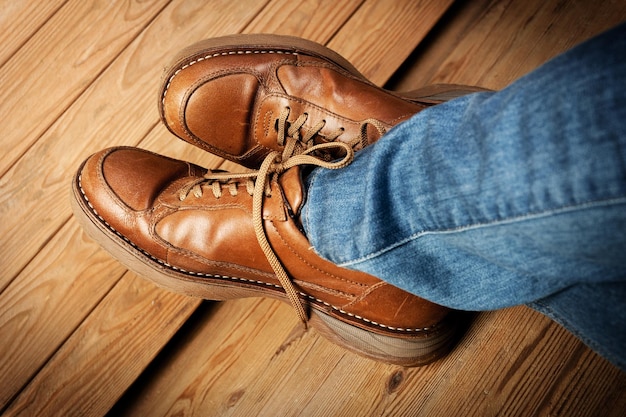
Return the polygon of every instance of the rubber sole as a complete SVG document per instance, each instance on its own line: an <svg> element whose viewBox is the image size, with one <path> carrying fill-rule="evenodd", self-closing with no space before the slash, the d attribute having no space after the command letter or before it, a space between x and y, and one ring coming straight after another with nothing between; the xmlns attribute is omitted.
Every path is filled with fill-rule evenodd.
<svg viewBox="0 0 626 417"><path fill-rule="evenodd" d="M82 190L80 184L80 176L78 173L72 182L71 205L75 217L86 233L103 248L128 269L141 276L170 291L210 300L224 300L248 297L269 297L289 303L281 287L275 285L233 277L212 276L185 271L173 267L143 251L114 229L94 210ZM413 331L409 334L387 335L365 329L351 324L348 319L342 320L327 313L328 306L319 305L309 301L310 311L309 325L317 330L322 335L336 344L361 355L378 361L410 367L425 365L443 356L451 349L456 337L458 320L452 313L445 320L430 328Z"/></svg>

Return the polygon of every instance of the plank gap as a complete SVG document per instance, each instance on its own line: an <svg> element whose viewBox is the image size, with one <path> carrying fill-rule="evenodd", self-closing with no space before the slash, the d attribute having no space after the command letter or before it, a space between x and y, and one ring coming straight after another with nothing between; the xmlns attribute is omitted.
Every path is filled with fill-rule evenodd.
<svg viewBox="0 0 626 417"><path fill-rule="evenodd" d="M108 290L103 293L98 302L93 303L91 308L83 317L79 322L77 322L71 330L67 332L65 337L56 346L56 348L50 350L48 355L43 359L38 367L34 369L30 377L24 380L20 388L15 390L14 394L4 403L0 409L0 415L4 414L13 404L26 388L30 386L40 373L43 370L47 367L50 362L63 348L67 341L71 339L79 328L84 325L85 321L88 320L92 313L99 308L101 303L114 289L119 283L124 275L125 275L129 272L125 270L116 278Z"/></svg>
<svg viewBox="0 0 626 417"><path fill-rule="evenodd" d="M324 44L324 45L328 46L328 44L331 44L336 37L341 31L343 27L339 26L341 27L337 27ZM351 20L354 16L358 14L359 10L362 8L366 1L367 0L362 0L359 4L350 14L346 20L347 21Z"/></svg>
<svg viewBox="0 0 626 417"><path fill-rule="evenodd" d="M136 399L143 397L144 393L149 390L150 382L165 368L169 366L171 361L171 356L176 352L180 351L201 329L203 324L211 319L219 302L213 301L202 301L196 309L181 327L165 345L134 382L128 388L106 415L106 417L116 417L122 415L126 409L134 403Z"/></svg>

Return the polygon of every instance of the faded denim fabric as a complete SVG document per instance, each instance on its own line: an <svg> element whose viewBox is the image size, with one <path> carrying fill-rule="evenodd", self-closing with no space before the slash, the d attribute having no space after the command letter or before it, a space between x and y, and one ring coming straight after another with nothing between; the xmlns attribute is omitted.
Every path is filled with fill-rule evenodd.
<svg viewBox="0 0 626 417"><path fill-rule="evenodd" d="M595 350L620 367L626 370L626 25L622 25L564 53L499 92L473 94L425 110L388 132L381 140L357 154L351 166L335 171L317 168L306 178L308 198L303 209L303 227L313 247L321 256L346 267L367 272L417 295L456 309L481 311L527 304L559 322Z"/></svg>

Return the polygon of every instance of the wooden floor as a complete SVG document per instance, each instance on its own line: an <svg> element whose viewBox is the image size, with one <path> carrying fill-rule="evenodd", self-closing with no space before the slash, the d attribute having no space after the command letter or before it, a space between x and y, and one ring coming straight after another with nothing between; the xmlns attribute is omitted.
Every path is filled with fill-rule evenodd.
<svg viewBox="0 0 626 417"><path fill-rule="evenodd" d="M74 0L24 1L2 0L0 4L0 112L2 122L0 172L0 413L4 416L159 416L166 415L223 416L379 416L626 416L626 376L551 321L525 307L476 315L453 353L430 366L410 369L373 362L334 346L312 330L300 334L297 317L288 305L263 299L203 302L163 291L124 269L81 232L69 209L69 181L80 162L93 152L112 145L134 145L215 168L222 162L172 137L159 122L156 106L157 88L164 64L180 49L199 39L238 32L270 32L297 35L323 43L340 52L375 83L403 91L436 82L464 83L499 89L568 48L626 19L626 1L545 0L317 0L210 0L92 1Z"/></svg>

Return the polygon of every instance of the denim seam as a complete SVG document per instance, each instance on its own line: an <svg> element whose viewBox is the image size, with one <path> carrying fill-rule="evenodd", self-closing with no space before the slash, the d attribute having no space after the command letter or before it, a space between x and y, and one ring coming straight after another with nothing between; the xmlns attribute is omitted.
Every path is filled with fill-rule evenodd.
<svg viewBox="0 0 626 417"><path fill-rule="evenodd" d="M626 197L617 197L612 199L589 201L540 212L526 214L482 223L470 224L449 229L433 230L423 230L384 248L356 259L338 263L338 266L347 267L354 265L373 259L419 238L427 235L448 234L480 229L481 228L501 225L512 224L523 221L545 217L552 215L605 206L613 205L626 204Z"/></svg>

